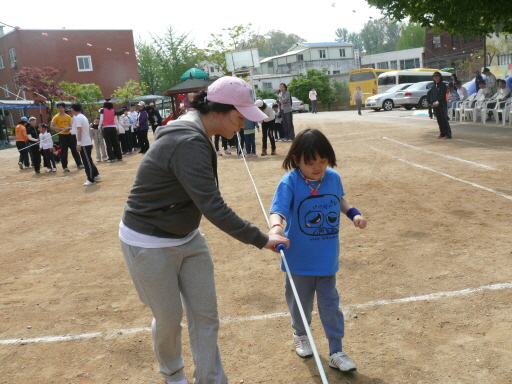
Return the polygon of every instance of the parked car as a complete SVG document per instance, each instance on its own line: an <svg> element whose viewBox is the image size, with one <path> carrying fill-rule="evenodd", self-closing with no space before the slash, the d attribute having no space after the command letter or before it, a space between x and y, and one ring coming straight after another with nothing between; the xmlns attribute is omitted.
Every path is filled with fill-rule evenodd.
<svg viewBox="0 0 512 384"><path fill-rule="evenodd" d="M384 93L373 96L367 98L365 103L365 107L375 109L373 110L378 111L382 108L387 111L392 110L395 106L394 101L395 93L401 90L406 89L414 83L408 83L396 85L389 89Z"/></svg>
<svg viewBox="0 0 512 384"><path fill-rule="evenodd" d="M304 102L293 96L292 97L292 112L298 111L300 113L304 112L305 110Z"/></svg>
<svg viewBox="0 0 512 384"><path fill-rule="evenodd" d="M424 81L422 82L415 83L406 89L395 93L394 102L395 106L403 106L405 109L410 110L414 107L418 109L424 109L428 108L427 95L428 90L434 85L433 81ZM445 84L449 84L446 81Z"/></svg>
<svg viewBox="0 0 512 384"><path fill-rule="evenodd" d="M277 103L277 100L275 99L265 99L263 100L265 104L272 106L273 104Z"/></svg>

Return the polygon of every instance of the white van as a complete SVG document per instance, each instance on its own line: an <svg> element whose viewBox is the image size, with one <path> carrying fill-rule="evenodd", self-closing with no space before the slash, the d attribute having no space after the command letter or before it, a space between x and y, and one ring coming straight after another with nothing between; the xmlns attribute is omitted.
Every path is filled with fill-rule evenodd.
<svg viewBox="0 0 512 384"><path fill-rule="evenodd" d="M434 72L439 71L442 75L444 80L449 80L452 73L448 72L440 71L435 69L422 68L412 69L397 71L392 71L386 72L378 76L378 93L385 93L387 89L399 84L411 83L415 83L425 81L432 81L432 76Z"/></svg>

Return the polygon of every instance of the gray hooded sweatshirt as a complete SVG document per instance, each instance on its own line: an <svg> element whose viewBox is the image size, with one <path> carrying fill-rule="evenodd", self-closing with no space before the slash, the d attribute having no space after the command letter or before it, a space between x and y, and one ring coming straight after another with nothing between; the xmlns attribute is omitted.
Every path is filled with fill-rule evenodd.
<svg viewBox="0 0 512 384"><path fill-rule="evenodd" d="M182 238L198 228L203 214L214 225L241 242L263 248L268 241L268 235L264 234L255 226L239 217L224 201L218 188L217 173L217 156L211 142L206 135L203 125L197 112L191 110L188 114L166 126L159 127L155 135L155 142L144 156L138 169L133 187L129 195L122 220L125 226L142 234L164 238Z"/></svg>

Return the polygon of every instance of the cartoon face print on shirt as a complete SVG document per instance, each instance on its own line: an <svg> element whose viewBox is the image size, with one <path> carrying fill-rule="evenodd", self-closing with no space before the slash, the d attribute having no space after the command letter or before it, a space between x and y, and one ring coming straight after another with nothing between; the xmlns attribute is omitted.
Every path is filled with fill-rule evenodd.
<svg viewBox="0 0 512 384"><path fill-rule="evenodd" d="M327 194L325 195L309 196L300 203L298 209L299 226L302 232L311 236L320 236L337 234L339 231L340 207L340 199L335 195Z"/></svg>

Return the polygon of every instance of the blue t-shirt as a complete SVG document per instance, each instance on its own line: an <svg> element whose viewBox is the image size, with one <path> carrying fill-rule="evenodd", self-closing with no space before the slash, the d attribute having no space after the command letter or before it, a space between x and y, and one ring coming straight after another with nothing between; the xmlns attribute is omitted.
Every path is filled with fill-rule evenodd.
<svg viewBox="0 0 512 384"><path fill-rule="evenodd" d="M279 214L285 218L287 223L285 233L290 240L290 248L285 251L285 256L291 273L300 275L327 276L335 275L339 268L338 256L339 252L339 227L341 204L341 199L345 194L339 174L331 168L327 168L321 185L316 196L312 195L309 187L305 182L297 168L283 176L274 196L270 212ZM313 188L319 184L315 181L308 181ZM281 269L285 271L283 263L281 263Z"/></svg>

